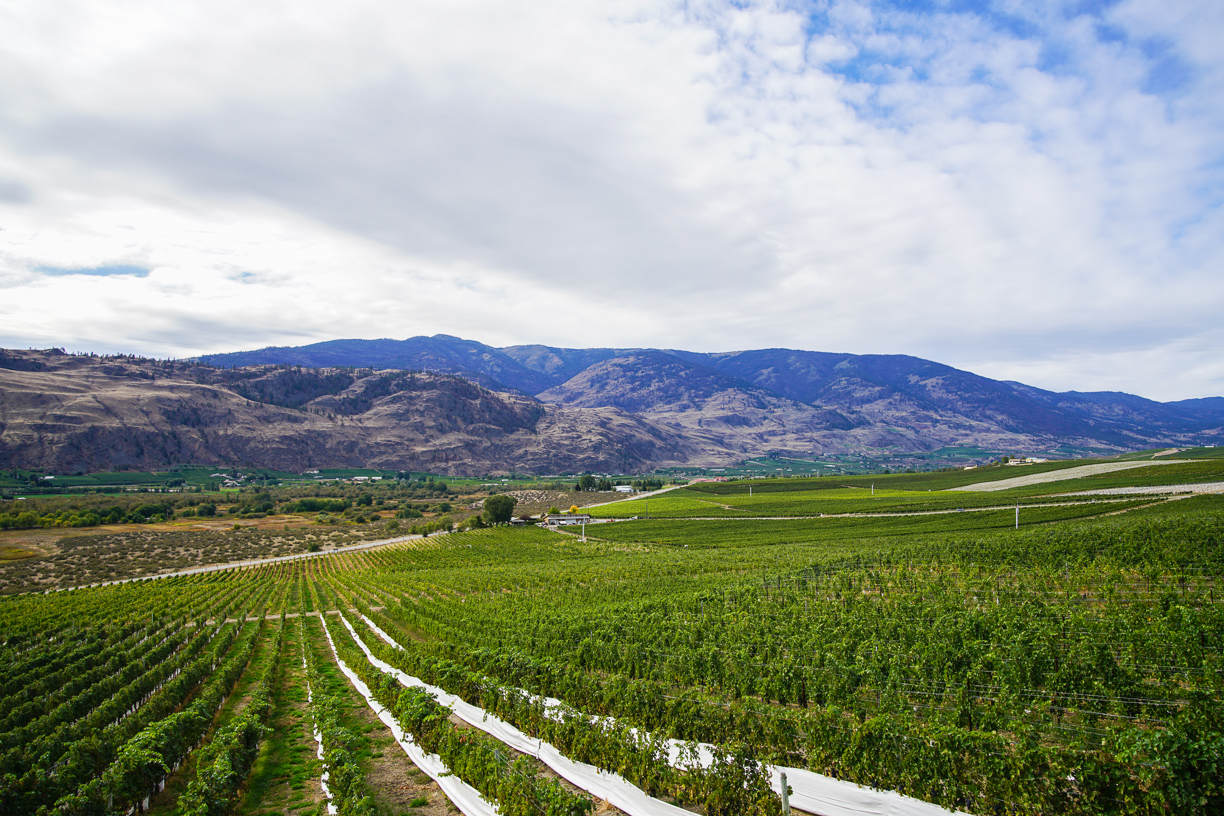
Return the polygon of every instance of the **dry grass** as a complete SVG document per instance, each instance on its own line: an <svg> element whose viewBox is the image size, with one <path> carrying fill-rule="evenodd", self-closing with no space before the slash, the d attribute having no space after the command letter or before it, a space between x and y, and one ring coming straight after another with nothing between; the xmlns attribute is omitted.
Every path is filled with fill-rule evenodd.
<svg viewBox="0 0 1224 816"><path fill-rule="evenodd" d="M239 522L219 520L193 524L127 525L60 531L58 541L46 536L37 546L5 536L0 552L28 552L26 556L14 555L0 560L0 594L46 590L166 573L200 566L303 553L314 547L326 551L387 536L381 524L350 526L330 526L273 518Z"/></svg>

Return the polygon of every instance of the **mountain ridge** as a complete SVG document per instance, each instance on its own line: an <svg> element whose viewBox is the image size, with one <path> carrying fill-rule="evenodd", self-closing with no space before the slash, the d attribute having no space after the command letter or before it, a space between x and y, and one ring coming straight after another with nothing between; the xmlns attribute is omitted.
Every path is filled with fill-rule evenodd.
<svg viewBox="0 0 1224 816"><path fill-rule="evenodd" d="M689 440L669 429L612 408L568 409L543 403L523 394L492 391L467 379L448 374L370 369L310 369L274 364L224 369L188 362L65 354L53 351L0 352L0 464L57 473L155 467L176 464L263 466L300 472L313 467L377 467L465 475L505 472L649 471L663 462L725 461L733 454L708 443Z"/></svg>
<svg viewBox="0 0 1224 816"><path fill-rule="evenodd" d="M999 381L911 355L863 355L778 348L721 352L692 352L674 349L610 348L574 349L541 345L516 345L500 349L447 335L402 340L403 347L452 346L448 371L496 387L504 387L562 405L620 407L689 431L705 428L697 405L687 412L674 409L678 394L688 388L675 365L659 362L658 354L744 382L740 399L750 401L761 391L824 412L829 432L840 431L854 438L815 437L808 433L787 441L764 429L762 433L794 450L810 445L810 451L848 451L858 446L930 450L932 445L985 444L1047 451L1063 445L1121 451L1148 444L1184 444L1224 437L1224 396L1164 403L1120 392L1052 392L1016 382ZM613 360L652 360L631 377L624 362L613 365L622 373L623 387L617 390L591 376L592 371L608 372ZM643 395L630 392L647 379L656 393L673 389L671 410L642 409ZM792 420L816 431L807 412L788 404ZM242 351L233 355L209 355L199 359L217 362L246 360ZM756 444L732 434L721 442L748 450ZM443 355L412 357L415 364L437 363ZM861 429L868 425L882 426L874 434ZM720 409L725 419L732 407L730 402ZM389 341L329 341L361 344Z"/></svg>
<svg viewBox="0 0 1224 816"><path fill-rule="evenodd" d="M998 381L918 357L767 349L714 353L638 348L568 349L538 345L495 347L448 335L398 340L339 340L174 361L0 349L0 465L66 472L183 463L261 465L297 471L308 467L369 465L464 475L500 472L646 472L662 466L721 466L759 455L838 456L888 458L926 455L947 447L1004 453L1109 452L1224 442L1224 397L1162 403L1119 392L1051 392L1016 382Z"/></svg>

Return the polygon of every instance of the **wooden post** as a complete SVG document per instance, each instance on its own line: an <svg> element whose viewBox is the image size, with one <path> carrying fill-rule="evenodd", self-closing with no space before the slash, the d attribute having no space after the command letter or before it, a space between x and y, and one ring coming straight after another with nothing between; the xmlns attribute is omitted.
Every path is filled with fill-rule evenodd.
<svg viewBox="0 0 1224 816"><path fill-rule="evenodd" d="M785 816L789 816L791 813L789 802L789 793L786 773L782 772L780 776L782 811Z"/></svg>

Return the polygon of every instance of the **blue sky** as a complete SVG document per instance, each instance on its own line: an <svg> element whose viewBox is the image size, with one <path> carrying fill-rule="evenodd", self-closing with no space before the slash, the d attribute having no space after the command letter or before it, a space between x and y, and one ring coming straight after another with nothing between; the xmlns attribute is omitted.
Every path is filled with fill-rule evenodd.
<svg viewBox="0 0 1224 816"><path fill-rule="evenodd" d="M0 344L179 356L348 337L398 337L445 332L497 345L650 346L710 351L782 346L827 351L910 354L1055 390L1121 390L1163 400L1224 394L1224 217L1224 6L1206 2L600 2L448 0L348 4L49 0L0 8L0 281Z"/></svg>

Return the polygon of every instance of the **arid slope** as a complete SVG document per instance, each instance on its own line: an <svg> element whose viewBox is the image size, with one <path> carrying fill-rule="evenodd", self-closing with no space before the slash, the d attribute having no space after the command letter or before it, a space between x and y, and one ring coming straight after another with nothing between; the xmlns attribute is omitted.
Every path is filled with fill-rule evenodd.
<svg viewBox="0 0 1224 816"><path fill-rule="evenodd" d="M363 466L434 471L458 475L520 470L539 472L636 471L696 459L723 461L731 452L687 441L678 433L613 408L564 409L518 394L495 392L453 375L414 372L257 366L226 370L190 363L68 355L55 352L0 352L0 464L59 472L158 467L176 463L252 465L299 471L314 467Z"/></svg>

